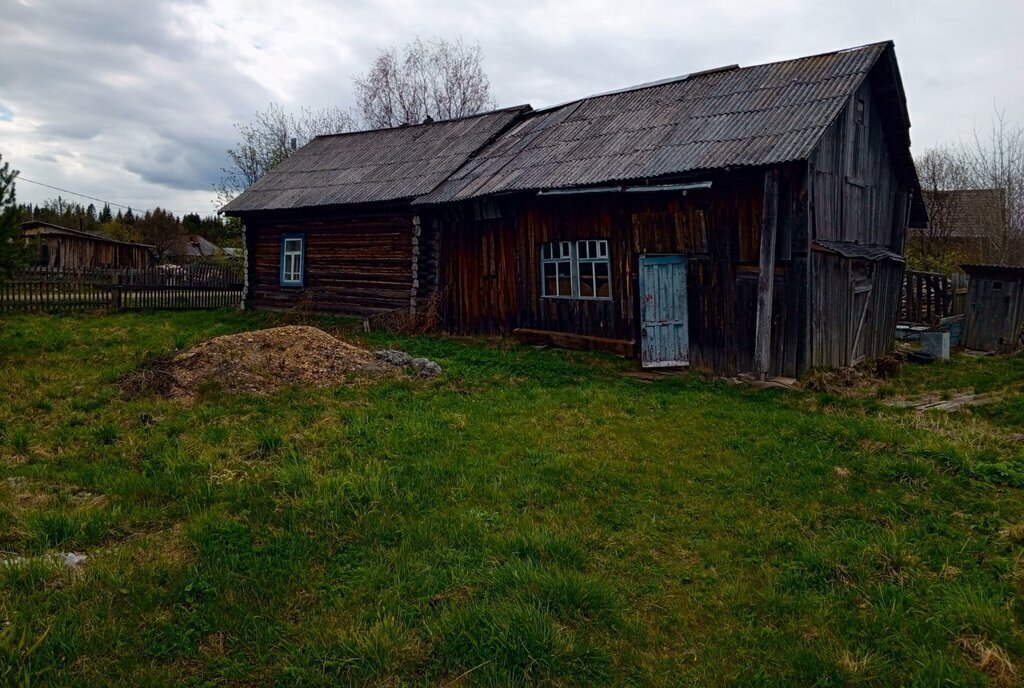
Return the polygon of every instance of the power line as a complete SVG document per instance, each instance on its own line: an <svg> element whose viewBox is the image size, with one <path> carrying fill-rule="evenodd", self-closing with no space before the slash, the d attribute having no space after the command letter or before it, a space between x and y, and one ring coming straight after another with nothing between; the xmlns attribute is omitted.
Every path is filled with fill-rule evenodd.
<svg viewBox="0 0 1024 688"><path fill-rule="evenodd" d="M129 206L102 199L48 184L27 178L21 175L17 175L16 181L24 181L61 192L124 209L132 210L136 212L140 210L144 211L149 209L133 208ZM181 215L190 214L196 214L201 216L205 213L194 211L179 211L165 208L166 211ZM206 211L206 215L216 214L216 211Z"/></svg>

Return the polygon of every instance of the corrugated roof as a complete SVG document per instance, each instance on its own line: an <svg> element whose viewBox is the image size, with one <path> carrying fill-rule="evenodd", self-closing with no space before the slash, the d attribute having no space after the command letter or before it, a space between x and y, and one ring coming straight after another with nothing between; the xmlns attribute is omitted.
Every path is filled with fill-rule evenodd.
<svg viewBox="0 0 1024 688"><path fill-rule="evenodd" d="M861 244L853 242L825 240L816 240L814 244L814 248L838 254L848 258L857 258L875 261L885 259L904 261L903 257L899 254L884 246Z"/></svg>
<svg viewBox="0 0 1024 688"><path fill-rule="evenodd" d="M223 212L233 214L257 211L382 202L411 198L430 192L469 158L530 106L519 106L458 119L386 129L316 137L289 157L224 207Z"/></svg>
<svg viewBox="0 0 1024 688"><path fill-rule="evenodd" d="M1014 279L1020 278L1024 279L1024 266L987 264L963 264L959 267L971 276L984 277L993 277L1004 276Z"/></svg>
<svg viewBox="0 0 1024 688"><path fill-rule="evenodd" d="M583 186L631 179L651 178L733 166L757 166L805 159L851 95L890 45L890 41L848 50L764 65L705 72L663 83L593 97L527 115L470 160L434 190L419 197L416 203L440 203L505 192Z"/></svg>

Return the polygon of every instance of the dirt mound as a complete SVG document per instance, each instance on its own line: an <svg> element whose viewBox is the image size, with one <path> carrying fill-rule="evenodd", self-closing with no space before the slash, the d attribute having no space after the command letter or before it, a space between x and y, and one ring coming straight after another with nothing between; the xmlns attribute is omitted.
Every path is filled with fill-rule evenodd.
<svg viewBox="0 0 1024 688"><path fill-rule="evenodd" d="M401 368L379 359L373 352L347 343L317 328L305 326L286 326L215 337L171 358L150 364L123 379L122 388L127 394L156 393L176 397L193 397L201 388L213 386L232 393L266 394L286 386L301 385L320 387L332 386L349 381L396 374Z"/></svg>

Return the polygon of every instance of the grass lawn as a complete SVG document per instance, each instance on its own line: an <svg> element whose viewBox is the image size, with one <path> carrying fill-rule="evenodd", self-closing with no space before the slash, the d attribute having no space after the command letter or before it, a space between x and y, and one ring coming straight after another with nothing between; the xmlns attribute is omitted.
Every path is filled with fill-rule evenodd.
<svg viewBox="0 0 1024 688"><path fill-rule="evenodd" d="M869 399L750 389L688 373L652 383L622 376L631 363L599 355L464 339L352 334L375 348L390 344L440 361L445 375L431 380L399 379L332 389L291 389L268 398L228 395L210 388L191 406L160 398L122 399L115 381L142 361L216 335L274 324L274 316L225 312L13 317L0 322L0 551L28 560L0 565L0 684L212 685L818 685L1012 686L1024 673L1024 358L972 359L912 368ZM1007 391L1003 401L952 415L907 411L882 405L885 396L967 388ZM40 554L84 552L89 560L72 570Z"/></svg>

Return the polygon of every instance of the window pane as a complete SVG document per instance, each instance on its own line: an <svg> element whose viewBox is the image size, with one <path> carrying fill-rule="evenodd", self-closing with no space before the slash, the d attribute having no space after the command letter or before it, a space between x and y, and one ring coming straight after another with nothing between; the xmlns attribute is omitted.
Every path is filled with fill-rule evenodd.
<svg viewBox="0 0 1024 688"><path fill-rule="evenodd" d="M603 258L606 258L608 254L608 241L603 240L598 243L599 252L598 255Z"/></svg>
<svg viewBox="0 0 1024 688"><path fill-rule="evenodd" d="M577 243L578 257L584 259L590 257L589 246L589 242L585 241L581 241Z"/></svg>
<svg viewBox="0 0 1024 688"><path fill-rule="evenodd" d="M562 296L572 296L571 275L571 262L566 261L556 263L558 278L557 295Z"/></svg>
<svg viewBox="0 0 1024 688"><path fill-rule="evenodd" d="M570 246L570 242L560 242L560 258L568 258L571 254Z"/></svg>
<svg viewBox="0 0 1024 688"><path fill-rule="evenodd" d="M589 262L581 262L579 265L579 296L585 298L592 298L594 295L594 264Z"/></svg>
<svg viewBox="0 0 1024 688"><path fill-rule="evenodd" d="M284 250L287 252L297 252L301 251L302 239L286 239L284 243Z"/></svg>
<svg viewBox="0 0 1024 688"><path fill-rule="evenodd" d="M550 263L543 263L542 293L546 296L557 295L556 264L548 262Z"/></svg>
<svg viewBox="0 0 1024 688"><path fill-rule="evenodd" d="M594 264L595 278L595 296L602 298L606 298L610 297L610 272L608 263L603 261Z"/></svg>

